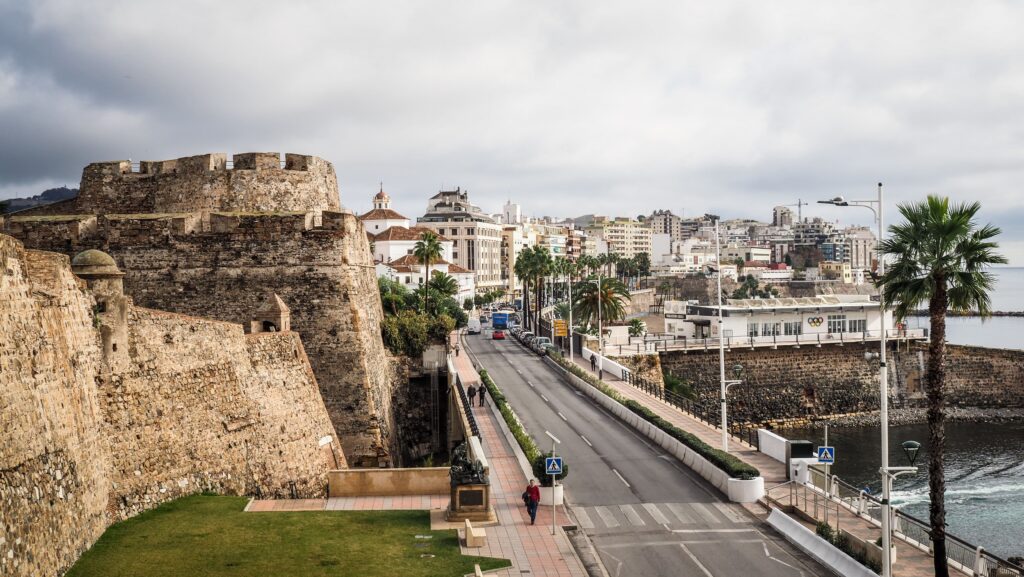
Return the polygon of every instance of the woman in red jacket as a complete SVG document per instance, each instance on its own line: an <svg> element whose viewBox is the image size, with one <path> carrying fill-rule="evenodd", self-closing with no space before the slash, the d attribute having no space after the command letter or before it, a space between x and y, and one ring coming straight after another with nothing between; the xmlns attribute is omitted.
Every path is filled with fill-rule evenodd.
<svg viewBox="0 0 1024 577"><path fill-rule="evenodd" d="M540 499L540 494L539 487L536 483L536 479L531 479L523 494L523 499L531 520L531 525L535 524L535 520Z"/></svg>

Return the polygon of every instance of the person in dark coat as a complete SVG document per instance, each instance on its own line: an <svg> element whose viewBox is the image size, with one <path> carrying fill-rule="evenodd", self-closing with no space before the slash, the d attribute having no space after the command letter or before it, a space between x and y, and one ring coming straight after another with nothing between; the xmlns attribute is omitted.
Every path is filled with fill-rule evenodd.
<svg viewBox="0 0 1024 577"><path fill-rule="evenodd" d="M478 391L479 397L478 406L485 406L485 399L487 392L486 386L481 385Z"/></svg>
<svg viewBox="0 0 1024 577"><path fill-rule="evenodd" d="M537 484L536 479L531 479L522 496L531 520L531 525L535 524L536 515L540 499L540 494L539 487Z"/></svg>
<svg viewBox="0 0 1024 577"><path fill-rule="evenodd" d="M467 394L469 399L469 405L471 408L474 404L474 400L477 392L475 385L470 385L467 390Z"/></svg>
<svg viewBox="0 0 1024 577"><path fill-rule="evenodd" d="M593 354L590 358L591 370L594 371L596 370L596 356L597 355Z"/></svg>

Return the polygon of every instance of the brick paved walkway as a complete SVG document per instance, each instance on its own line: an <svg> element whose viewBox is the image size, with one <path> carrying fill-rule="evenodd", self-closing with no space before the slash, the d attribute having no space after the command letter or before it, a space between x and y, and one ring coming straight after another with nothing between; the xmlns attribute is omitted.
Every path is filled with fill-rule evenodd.
<svg viewBox="0 0 1024 577"><path fill-rule="evenodd" d="M625 398L639 402L674 425L697 436L711 446L721 448L721 430L697 419L679 410L658 398L622 381L606 369L603 381ZM765 455L746 443L730 437L729 444L730 452L742 460L758 468L765 480L766 490L786 482L785 465ZM934 575L931 556L906 543L897 542L897 559L893 566L893 577L924 577ZM880 537L882 531L870 522L841 507L838 526L860 537L874 541ZM801 498L795 504L807 517L825 520L823 498L819 497L816 508L812 496L806 505ZM790 484L771 491L771 496L785 504L789 503ZM597 372L590 370L589 361L585 361L579 356L575 357L576 364L595 377ZM829 508L830 524L837 527L836 510L834 504ZM798 516L794 516L811 530L815 531L815 524ZM967 575L950 566L950 574Z"/></svg>

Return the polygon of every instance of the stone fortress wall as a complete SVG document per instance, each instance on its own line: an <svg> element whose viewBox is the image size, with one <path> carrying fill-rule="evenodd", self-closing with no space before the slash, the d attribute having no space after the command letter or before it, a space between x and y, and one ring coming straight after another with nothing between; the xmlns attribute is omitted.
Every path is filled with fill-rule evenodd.
<svg viewBox="0 0 1024 577"><path fill-rule="evenodd" d="M229 169L226 154L215 153L162 161L143 161L136 165L126 160L88 164L83 171L79 194L76 198L29 210L26 214L132 214L177 213L205 211L250 212L276 212L318 210L340 210L340 199L333 165L318 157L288 153L283 163L279 153L246 153L234 155Z"/></svg>
<svg viewBox="0 0 1024 577"><path fill-rule="evenodd" d="M0 428L5 434L0 450L0 575L60 575L90 546L109 524L182 495L203 491L271 496L323 496L328 467L344 466L344 457L320 439L336 437L298 334L291 332L244 334L240 325L140 308L110 287L97 285L90 290L72 274L67 256L25 249L16 239L0 234L0 343Z"/></svg>
<svg viewBox="0 0 1024 577"><path fill-rule="evenodd" d="M284 169L280 168L279 154L234 155L234 168L225 168L225 155L202 155L174 161L140 163L140 173L126 172L129 162L102 163L86 166L79 198L7 217L1 231L20 239L29 247L73 255L94 247L110 254L125 273L124 290L141 306L246 325L267 290L277 293L291 309L292 328L300 334L335 429L339 433L350 466L389 466L397 452L392 400L399 381L380 338L379 324L383 315L370 251L362 226L353 215L341 211L333 167L319 158L287 154Z"/></svg>
<svg viewBox="0 0 1024 577"><path fill-rule="evenodd" d="M754 350L736 347L727 352L726 361L727 372L735 364L743 365L742 382L729 390L730 420L758 423L802 419L878 410L878 360L865 361L865 352L878 352L876 343L848 344L843 346L759 348ZM946 400L950 407L1024 408L1024 351L947 345ZM720 393L718 351L714 349L707 352L700 351L659 353L663 368L692 385L704 410L717 414ZM889 350L889 385L891 406L924 406L923 380L927 359L926 343L897 347L893 342Z"/></svg>

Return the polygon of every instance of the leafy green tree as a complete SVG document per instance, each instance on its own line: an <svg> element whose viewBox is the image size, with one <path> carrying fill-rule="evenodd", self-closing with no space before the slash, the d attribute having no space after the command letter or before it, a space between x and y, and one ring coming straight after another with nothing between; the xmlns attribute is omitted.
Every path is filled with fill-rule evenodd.
<svg viewBox="0 0 1024 577"><path fill-rule="evenodd" d="M474 308L474 298L472 297L466 297L463 302L463 309L468 311Z"/></svg>
<svg viewBox="0 0 1024 577"><path fill-rule="evenodd" d="M414 244L413 254L421 265L425 266L424 278L427 279L426 284L429 284L430 276L430 266L441 259L442 251L442 246L437 235L429 230L421 234L421 239ZM424 311L427 303L424 300ZM428 294L424 293L425 297Z"/></svg>
<svg viewBox="0 0 1024 577"><path fill-rule="evenodd" d="M383 310L388 314L396 314L406 305L406 301L409 291L400 282L384 277L378 277L378 284Z"/></svg>
<svg viewBox="0 0 1024 577"><path fill-rule="evenodd" d="M945 453L945 348L947 311L961 312L975 310L984 315L990 314L990 293L995 279L987 270L991 265L1008 263L1007 259L996 252L999 245L992 240L1002 231L990 225L979 226L974 219L982 206L978 203L951 205L948 198L931 195L924 202L901 204L898 209L905 221L889 228L890 237L880 243L880 252L893 260L878 283L885 303L893 308L896 318L901 320L926 303L930 317L929 354L925 377L929 434L929 516L934 555L935 576L947 577L944 461Z"/></svg>
<svg viewBox="0 0 1024 577"><path fill-rule="evenodd" d="M634 258L637 269L637 274L642 277L646 277L650 276L651 259L649 253L639 253Z"/></svg>

